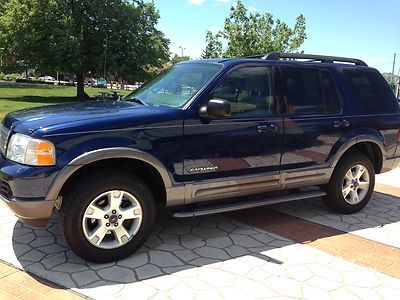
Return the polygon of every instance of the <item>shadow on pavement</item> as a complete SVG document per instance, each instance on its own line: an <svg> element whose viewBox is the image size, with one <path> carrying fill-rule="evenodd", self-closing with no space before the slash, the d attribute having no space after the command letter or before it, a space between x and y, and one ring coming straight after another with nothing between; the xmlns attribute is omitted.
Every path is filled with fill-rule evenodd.
<svg viewBox="0 0 400 300"><path fill-rule="evenodd" d="M151 236L143 247L135 254L125 259L113 263L99 264L88 262L75 255L68 247L59 231L55 214L47 229L31 229L18 221L15 225L13 235L13 248L19 262L26 271L37 275L68 288L89 288L117 284L125 284L153 278L228 260L248 255L275 264L282 264L282 262L267 256L263 252L293 244L293 242L231 219L223 215L216 215L202 218L176 219L166 213L158 217L158 221Z"/></svg>
<svg viewBox="0 0 400 300"><path fill-rule="evenodd" d="M164 213L158 217L158 221L151 236L143 247L135 254L123 260L105 264L97 264L85 261L73 254L66 244L59 231L55 214L47 229L32 230L17 221L13 233L13 248L18 260L25 270L68 288L89 288L137 282L232 259L245 256L261 259L274 264L285 263L264 255L265 251L292 245L294 242L238 221L226 215L216 215L202 218L176 219ZM272 210L272 214L252 214L243 210L250 224L257 224L251 218L261 218L277 227L289 226L290 219L279 216L290 215L327 226L328 230L321 234L311 234L300 238L306 240L323 238L330 235L341 234L336 230L329 230L328 226L346 232L365 229L375 230L400 221L400 198L375 193L370 203L362 212L352 215L339 215L327 210L320 198L271 206L264 211Z"/></svg>
<svg viewBox="0 0 400 300"><path fill-rule="evenodd" d="M294 216L339 230L350 233L356 231L367 229L371 229L383 227L400 221L400 197L393 196L375 192L374 193L370 201L364 209L357 213L349 215L338 214L327 209L322 200L320 199L311 199L302 201L270 206L269 208L282 213ZM400 247L400 239L399 241L399 249Z"/></svg>

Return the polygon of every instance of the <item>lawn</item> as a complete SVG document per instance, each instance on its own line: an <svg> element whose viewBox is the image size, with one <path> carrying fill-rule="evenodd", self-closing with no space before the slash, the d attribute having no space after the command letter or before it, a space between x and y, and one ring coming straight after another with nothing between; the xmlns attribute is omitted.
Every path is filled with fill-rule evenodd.
<svg viewBox="0 0 400 300"><path fill-rule="evenodd" d="M0 83L0 121L9 112L31 107L56 104L76 101L74 96L76 95L76 87L53 86L45 85L35 85ZM101 91L106 91L111 92L108 90L89 87L84 89L89 96L94 97ZM130 91L117 91L124 95L128 94Z"/></svg>

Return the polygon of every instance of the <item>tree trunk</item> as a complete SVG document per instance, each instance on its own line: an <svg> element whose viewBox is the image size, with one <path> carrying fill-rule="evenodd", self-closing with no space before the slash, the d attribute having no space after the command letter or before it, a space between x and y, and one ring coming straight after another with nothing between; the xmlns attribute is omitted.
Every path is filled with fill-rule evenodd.
<svg viewBox="0 0 400 300"><path fill-rule="evenodd" d="M84 101L89 99L90 98L88 94L85 93L84 88L84 74L82 73L78 73L76 74L77 80L77 94L76 96L77 100Z"/></svg>

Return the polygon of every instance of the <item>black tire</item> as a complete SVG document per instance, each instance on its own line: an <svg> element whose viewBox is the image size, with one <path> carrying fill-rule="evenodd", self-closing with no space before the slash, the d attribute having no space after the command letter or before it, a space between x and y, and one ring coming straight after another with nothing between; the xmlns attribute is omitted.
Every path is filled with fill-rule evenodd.
<svg viewBox="0 0 400 300"><path fill-rule="evenodd" d="M335 168L329 183L325 187L327 194L323 199L327 206L336 212L344 214L352 214L361 211L367 204L370 200L374 189L375 181L375 172L371 160L363 154L357 152L353 152L342 157ZM369 186L365 195L359 203L353 204L348 203L343 195L342 191L345 175L350 169L357 165L361 165L365 167L369 177Z"/></svg>
<svg viewBox="0 0 400 300"><path fill-rule="evenodd" d="M132 254L142 246L150 234L154 223L155 215L155 207L152 193L144 182L136 177L126 172L117 170L113 171L111 170L92 173L85 175L83 179L76 182L68 191L64 197L62 206L59 212L59 226L69 246L76 254L84 259L95 262L109 262L124 258ZM94 245L86 238L82 224L85 211L89 204L100 195L113 190L117 190L124 191L134 196L141 207L141 213L142 217L140 226L134 237L121 247L110 249L106 249L100 248Z"/></svg>

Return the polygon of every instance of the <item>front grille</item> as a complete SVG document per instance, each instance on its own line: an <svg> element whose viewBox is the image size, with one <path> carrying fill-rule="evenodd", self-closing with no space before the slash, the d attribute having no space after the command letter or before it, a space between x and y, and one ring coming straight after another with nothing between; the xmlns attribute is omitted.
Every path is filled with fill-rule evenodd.
<svg viewBox="0 0 400 300"><path fill-rule="evenodd" d="M10 186L4 181L0 181L0 195L2 195L8 199L11 199L12 197L12 192Z"/></svg>
<svg viewBox="0 0 400 300"><path fill-rule="evenodd" d="M10 132L11 131L4 126L2 126L0 130L0 153L4 155L5 155L6 151L7 144Z"/></svg>

